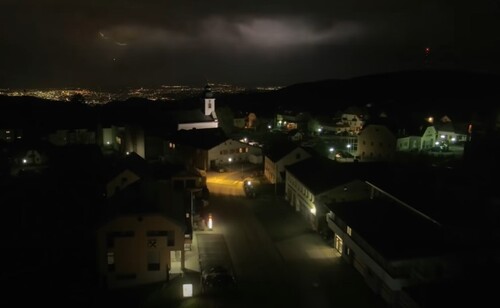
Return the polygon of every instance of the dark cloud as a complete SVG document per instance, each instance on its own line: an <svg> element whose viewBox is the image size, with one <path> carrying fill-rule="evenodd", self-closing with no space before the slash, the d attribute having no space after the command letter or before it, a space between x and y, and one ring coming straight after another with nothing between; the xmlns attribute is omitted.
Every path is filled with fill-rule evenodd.
<svg viewBox="0 0 500 308"><path fill-rule="evenodd" d="M0 0L0 87L67 86L107 86L185 83L198 84L208 75L215 81L239 83L243 85L284 84L328 78L344 78L379 72L422 67L425 47L431 47L432 64L436 67L480 70L498 72L500 68L497 56L500 51L500 40L495 31L500 28L498 1L482 0L473 2L440 0L408 1L373 1L369 0L327 1L260 0L244 1L215 0L211 1L119 0Z"/></svg>

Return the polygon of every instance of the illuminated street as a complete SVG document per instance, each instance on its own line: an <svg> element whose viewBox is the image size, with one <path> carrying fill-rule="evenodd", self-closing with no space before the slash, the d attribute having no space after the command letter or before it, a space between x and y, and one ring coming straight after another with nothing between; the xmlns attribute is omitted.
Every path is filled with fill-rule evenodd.
<svg viewBox="0 0 500 308"><path fill-rule="evenodd" d="M208 182L212 193L215 189L218 193L211 194L210 205L214 221L213 232L224 236L236 274L239 287L237 300L215 300L221 305L225 304L240 307L385 307L381 300L370 291L359 274L353 268L341 261L338 254L316 233L309 229L300 215L292 210L283 199L271 195L261 195L254 199L243 197L241 182L230 185L221 178ZM229 195L223 195L226 190Z"/></svg>

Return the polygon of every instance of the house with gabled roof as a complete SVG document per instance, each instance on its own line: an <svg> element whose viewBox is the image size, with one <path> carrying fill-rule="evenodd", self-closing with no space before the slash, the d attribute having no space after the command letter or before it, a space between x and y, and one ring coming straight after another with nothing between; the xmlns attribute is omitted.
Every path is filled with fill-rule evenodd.
<svg viewBox="0 0 500 308"><path fill-rule="evenodd" d="M202 129L180 130L168 138L168 148L167 155L169 160L180 161L188 165L204 171L242 162L255 161L255 159L250 160L250 156L261 158L256 161L262 161L262 149L234 139L228 138L221 128L213 128L211 129Z"/></svg>
<svg viewBox="0 0 500 308"><path fill-rule="evenodd" d="M116 193L137 181L143 178L150 176L149 164L144 159L134 152L127 155L113 166L110 171L110 175L106 184L106 197L109 198L113 196Z"/></svg>
<svg viewBox="0 0 500 308"><path fill-rule="evenodd" d="M110 179L107 184L107 204L102 208L101 219L97 232L99 273L103 284L110 288L118 288L168 280L173 275L181 275L184 270L185 250L189 250L192 243L194 218L195 212L201 210L196 206L200 203L204 205L207 198L206 181L196 169L188 169L184 166L166 163L154 163L148 162L135 153L131 153L114 163Z"/></svg>
<svg viewBox="0 0 500 308"><path fill-rule="evenodd" d="M270 183L275 184L284 182L285 176L285 167L305 159L311 157L311 153L302 147L298 146L292 142L285 142L277 144L271 144L271 145L264 158L264 175Z"/></svg>
<svg viewBox="0 0 500 308"><path fill-rule="evenodd" d="M404 130L406 133L398 137L396 149L399 151L427 151L434 149L446 147L447 149L456 145L463 147L463 144L467 139L466 125L454 124L448 116L444 116L437 122L433 117L427 118L425 123L421 123L419 129L411 128L411 127Z"/></svg>
<svg viewBox="0 0 500 308"><path fill-rule="evenodd" d="M367 199L370 197L370 189L368 184L364 180L368 175L379 172L384 169L384 165L376 163L358 163L346 164L334 161L327 158L318 156L319 157L311 157L294 164L285 167L286 173L285 198L296 211L301 213L308 222L313 230L321 230L324 226L326 214L328 211L319 200L324 199L330 202L345 202L354 200Z"/></svg>
<svg viewBox="0 0 500 308"><path fill-rule="evenodd" d="M97 264L101 285L108 288L120 288L164 281L168 281L172 275L179 275L183 273L185 261L185 235L187 228L185 213L184 192L176 192L169 183L162 181L150 181L138 180L108 198L108 204L102 210L101 221L96 231L97 245Z"/></svg>
<svg viewBox="0 0 500 308"><path fill-rule="evenodd" d="M393 159L396 151L396 138L395 136L386 125L372 124L367 124L361 131L358 136L357 151L357 156L364 161L389 161Z"/></svg>

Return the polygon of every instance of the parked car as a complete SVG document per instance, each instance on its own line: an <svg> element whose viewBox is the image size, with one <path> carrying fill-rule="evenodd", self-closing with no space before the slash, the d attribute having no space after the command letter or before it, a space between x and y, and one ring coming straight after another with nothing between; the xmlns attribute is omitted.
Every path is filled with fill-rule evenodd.
<svg viewBox="0 0 500 308"><path fill-rule="evenodd" d="M202 293L219 294L230 293L236 289L236 280L234 276L232 271L227 267L222 265L216 265L206 269L202 271L201 277L201 281Z"/></svg>
<svg viewBox="0 0 500 308"><path fill-rule="evenodd" d="M255 198L256 196L256 189L254 185L251 180L248 180L244 181L244 191L246 196L250 198Z"/></svg>
<svg viewBox="0 0 500 308"><path fill-rule="evenodd" d="M231 274L228 268L224 266L220 265L216 265L211 267L210 267L202 271L202 280L207 278L210 276L226 274Z"/></svg>
<svg viewBox="0 0 500 308"><path fill-rule="evenodd" d="M226 294L233 293L237 288L235 277L231 273L227 272L228 273L213 273L206 276L202 281L202 293L217 294Z"/></svg>

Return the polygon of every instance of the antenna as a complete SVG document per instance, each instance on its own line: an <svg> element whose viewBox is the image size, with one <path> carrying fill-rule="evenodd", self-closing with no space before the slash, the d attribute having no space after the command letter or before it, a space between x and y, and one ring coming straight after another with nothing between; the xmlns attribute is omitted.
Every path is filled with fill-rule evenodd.
<svg viewBox="0 0 500 308"><path fill-rule="evenodd" d="M425 47L424 50L424 68L429 68L431 64L430 59L431 52L431 48L429 47Z"/></svg>

